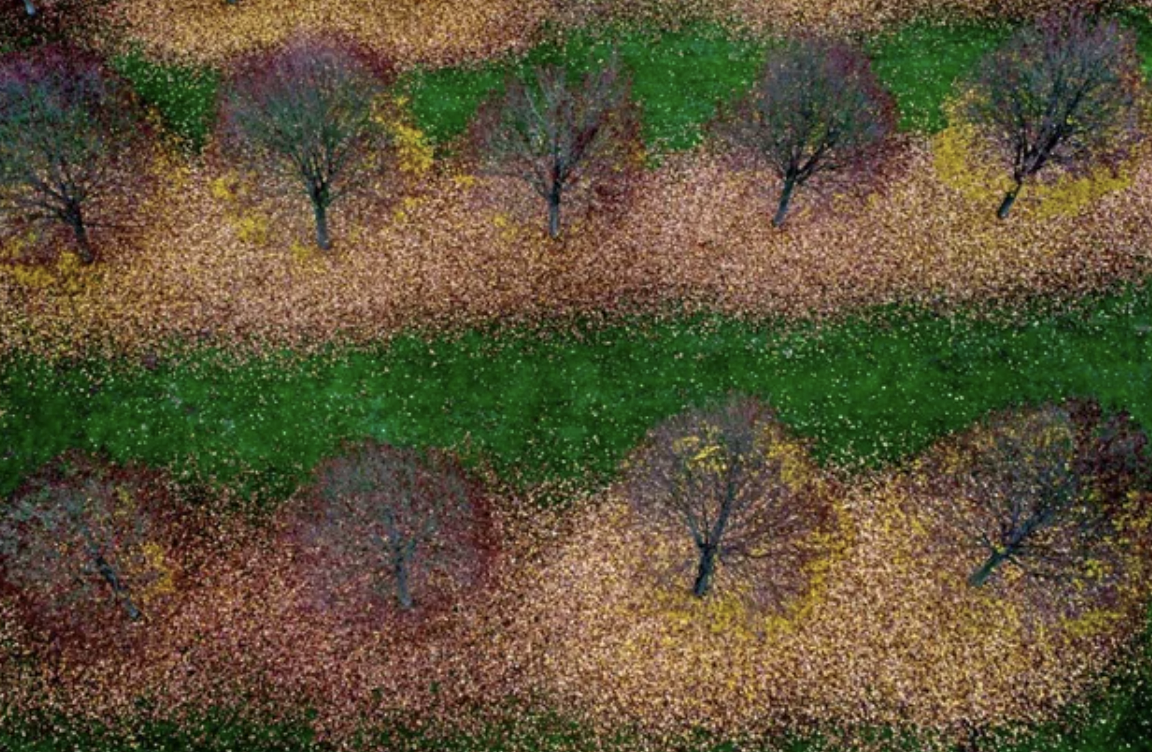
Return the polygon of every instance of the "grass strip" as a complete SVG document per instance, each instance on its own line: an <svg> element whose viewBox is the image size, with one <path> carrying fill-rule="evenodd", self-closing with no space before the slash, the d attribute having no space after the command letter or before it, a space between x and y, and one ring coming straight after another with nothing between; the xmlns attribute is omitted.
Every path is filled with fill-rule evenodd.
<svg viewBox="0 0 1152 752"><path fill-rule="evenodd" d="M651 426L671 414L735 390L764 396L800 434L813 438L820 460L847 465L880 465L919 451L942 434L964 428L990 410L1072 396L1094 396L1152 427L1152 293L1146 288L1078 304L1070 310L1017 314L1013 318L888 309L820 327L737 321L714 316L647 318L602 325L578 322L536 330L469 331L430 339L412 333L371 349L335 349L317 356L283 352L244 358L221 351L191 349L153 363L94 360L49 365L28 357L14 357L0 367L0 491L7 495L34 468L69 447L106 452L112 459L169 467L186 479L210 479L262 500L282 498L307 478L313 466L343 441L371 437L400 444L457 448L472 462L485 461L506 481L525 484L562 480L602 483Z"/></svg>

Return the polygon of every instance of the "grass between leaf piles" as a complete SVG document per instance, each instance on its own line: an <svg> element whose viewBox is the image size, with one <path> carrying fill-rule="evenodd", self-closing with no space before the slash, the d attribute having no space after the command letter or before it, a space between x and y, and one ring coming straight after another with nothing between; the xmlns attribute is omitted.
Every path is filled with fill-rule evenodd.
<svg viewBox="0 0 1152 752"><path fill-rule="evenodd" d="M543 61L564 61L576 71L587 60L602 57L611 45L617 45L625 68L632 74L634 96L640 105L646 146L659 150L688 150L700 142L701 128L715 113L717 105L749 89L773 40L734 35L720 26L697 21L674 31L624 26L572 33L559 44L543 44L519 61L495 60L481 65L415 70L401 80L411 98L418 125L437 143L446 143L462 132L481 101L500 86L508 70L521 70ZM864 46L882 83L894 94L900 114L901 130L933 134L948 125L940 106L952 94L955 81L969 73L981 57L1007 39L1014 27L1010 22L982 23L935 18L916 21L866 40ZM1146 73L1152 72L1152 22L1146 9L1129 7L1115 14L1120 22L1136 34Z"/></svg>
<svg viewBox="0 0 1152 752"><path fill-rule="evenodd" d="M411 70L402 75L397 88L410 97L417 125L437 144L445 146L465 130L481 101L502 86L506 74L543 62L565 62L574 70L604 54L611 44L618 45L623 63L633 76L633 94L641 106L644 139L648 147L657 151L690 149L700 141L702 125L714 115L717 106L749 88L768 48L769 41L733 35L719 25L697 22L674 31L622 25L595 30L581 30L535 48L518 59L501 58L474 65ZM944 22L938 19L918 21L867 40L865 46L883 83L893 92L899 106L901 130L934 134L947 124L940 105L952 92L954 82L971 70L980 57L1002 42L1013 28L1007 23ZM212 130L220 72L207 66L158 62L134 49L114 59L114 67L129 80L147 106L154 107L166 128L195 152L204 146ZM1152 21L1145 10L1132 8L1119 13L1120 21L1136 33L1146 72L1152 71Z"/></svg>
<svg viewBox="0 0 1152 752"><path fill-rule="evenodd" d="M649 427L670 414L733 390L763 395L795 430L816 440L820 459L849 465L886 463L918 451L942 434L963 428L992 409L1077 395L1129 410L1144 426L1152 426L1152 291L1145 289L1079 303L1067 311L991 316L886 310L824 326L796 325L789 329L716 317L642 319L599 325L579 322L537 330L471 331L429 340L411 333L384 346L307 356L286 352L246 358L191 348L149 364L93 360L52 365L16 355L0 371L0 493L9 493L34 468L71 446L106 452L113 458L169 467L187 478L213 479L255 498L280 499L306 478L312 467L346 439L373 437L395 443L455 447L471 461L485 461L505 480L519 484L578 479L592 484L606 479Z"/></svg>

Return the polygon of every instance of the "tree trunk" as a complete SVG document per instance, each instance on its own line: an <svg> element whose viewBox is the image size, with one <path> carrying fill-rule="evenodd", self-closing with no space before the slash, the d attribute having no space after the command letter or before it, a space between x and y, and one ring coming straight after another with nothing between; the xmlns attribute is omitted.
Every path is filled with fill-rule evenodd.
<svg viewBox="0 0 1152 752"><path fill-rule="evenodd" d="M1017 183L1006 195L997 212L997 217L1002 220L1007 217L1016 199L1021 188L1021 184Z"/></svg>
<svg viewBox="0 0 1152 752"><path fill-rule="evenodd" d="M696 578L693 589L693 595L697 597L704 597L709 591L715 568L717 549L715 546L706 546L701 548L701 555Z"/></svg>
<svg viewBox="0 0 1152 752"><path fill-rule="evenodd" d="M795 179L789 178L785 180L778 206L777 211L772 221L773 227L780 227L783 223L785 219L795 187Z"/></svg>
<svg viewBox="0 0 1152 752"><path fill-rule="evenodd" d="M997 551L990 555L983 565L972 573L968 580L968 584L973 587L982 587L998 567L1010 554L1009 550Z"/></svg>
<svg viewBox="0 0 1152 752"><path fill-rule="evenodd" d="M401 554L396 557L395 564L396 593L398 603L401 609L405 611L411 610L413 606L413 601L410 588L408 566L408 558Z"/></svg>
<svg viewBox="0 0 1152 752"><path fill-rule="evenodd" d="M131 621L138 621L141 617L141 613L129 596L127 589L120 580L115 571L102 554L97 552L94 556L96 567L100 574L110 586L117 598L123 605Z"/></svg>
<svg viewBox="0 0 1152 752"><path fill-rule="evenodd" d="M66 221L73 231L80 260L85 265L93 263L96 257L88 237L81 207L78 203L71 203L68 207L66 214Z"/></svg>
<svg viewBox="0 0 1152 752"><path fill-rule="evenodd" d="M560 213L561 195L559 190L553 190L548 199L548 219L549 235L552 239L557 238L560 232Z"/></svg>
<svg viewBox="0 0 1152 752"><path fill-rule="evenodd" d="M327 212L325 204L321 201L313 200L314 213L315 217L317 243L320 248L326 251L331 248L327 217Z"/></svg>

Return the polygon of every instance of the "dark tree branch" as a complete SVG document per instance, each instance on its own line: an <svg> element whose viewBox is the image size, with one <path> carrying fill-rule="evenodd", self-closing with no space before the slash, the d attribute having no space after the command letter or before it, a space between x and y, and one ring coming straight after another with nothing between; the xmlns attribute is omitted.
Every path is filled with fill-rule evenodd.
<svg viewBox="0 0 1152 752"><path fill-rule="evenodd" d="M1022 187L1049 164L1081 169L1097 162L1121 158L1138 137L1136 102L1141 80L1139 61L1131 34L1112 22L1076 9L1055 13L1033 26L1024 28L998 50L987 57L968 85L971 93L965 116L981 130L988 141L1005 155L1013 184L996 213L1006 219Z"/></svg>
<svg viewBox="0 0 1152 752"><path fill-rule="evenodd" d="M702 598L712 590L719 564L731 572L755 571L755 561L771 567L752 579L759 596L776 605L805 587L801 564L810 553L803 547L808 536L831 522L826 499L804 480L786 479L795 468L777 443L786 440L769 409L754 399L739 398L713 410L698 410L677 416L653 430L630 466L624 488L640 519L673 536L687 536L695 548L693 594Z"/></svg>
<svg viewBox="0 0 1152 752"><path fill-rule="evenodd" d="M881 88L862 53L837 43L814 39L802 39L772 53L753 90L737 106L734 113L718 120L713 127L723 140L771 168L783 183L773 225L783 225L794 193L817 173L836 171L869 160L894 126L894 106L890 96Z"/></svg>
<svg viewBox="0 0 1152 752"><path fill-rule="evenodd" d="M328 211L335 201L370 182L365 160L375 149L382 148L386 140L384 131L373 119L373 101L382 94L384 83L373 70L356 55L336 44L304 39L270 57L249 62L247 69L233 82L227 97L227 116L235 134L247 148L246 155L262 157L270 168L298 182L310 202L314 215L317 244L326 251L331 245L328 227Z"/></svg>
<svg viewBox="0 0 1152 752"><path fill-rule="evenodd" d="M618 57L614 52L607 63L578 81L572 82L563 68L558 66L537 67L528 82L515 77L508 78L503 96L494 97L482 109L473 128L473 140L479 153L481 170L488 174L512 177L526 182L547 203L549 235L555 239L561 232L560 212L566 193L578 178L590 178L610 167L613 160L621 157L612 150L625 144L635 135L636 119L629 102L628 84L621 74Z"/></svg>

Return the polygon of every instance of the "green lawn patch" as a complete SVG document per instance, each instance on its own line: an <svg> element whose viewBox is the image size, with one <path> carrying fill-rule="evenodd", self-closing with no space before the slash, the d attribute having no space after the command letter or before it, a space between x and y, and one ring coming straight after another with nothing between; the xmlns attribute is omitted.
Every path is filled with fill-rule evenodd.
<svg viewBox="0 0 1152 752"><path fill-rule="evenodd" d="M935 133L948 125L940 106L952 94L955 81L969 73L983 56L998 46L1012 32L1008 24L942 24L923 21L917 22L872 40L867 47L878 77L896 98L900 116L899 125L901 130Z"/></svg>
<svg viewBox="0 0 1152 752"><path fill-rule="evenodd" d="M137 47L113 59L112 68L127 80L143 104L156 113L163 128L183 146L194 153L201 151L210 137L215 124L216 99L220 75L211 67L186 64L173 64L153 60Z"/></svg>
<svg viewBox="0 0 1152 752"><path fill-rule="evenodd" d="M492 93L502 89L505 76L512 70L523 76L535 65L546 62L562 62L576 75L586 70L590 62L604 59L612 45L617 46L625 69L632 73L633 95L641 109L643 137L648 147L660 150L688 149L700 141L701 128L715 113L717 104L750 87L764 55L764 44L750 40L734 38L715 25L696 24L677 31L661 31L639 27L617 27L597 32L580 31L567 38L562 46L544 43L517 61L498 61L479 66L414 71L404 77L401 88L409 94L417 124L438 144L446 143L465 131L479 104Z"/></svg>
<svg viewBox="0 0 1152 752"><path fill-rule="evenodd" d="M772 41L735 37L718 25L697 22L675 31L621 25L597 31L584 30L572 33L561 46L541 45L518 60L492 61L483 65L412 71L403 78L403 88L410 96L418 125L438 144L445 145L464 131L480 102L500 88L508 71L524 73L531 65L547 60L563 60L576 72L590 59L602 58L610 44L616 44L633 79L633 93L641 109L645 145L657 151L684 150L699 144L703 125L713 117L720 102L728 102L750 87ZM1008 22L948 22L939 19L917 21L870 39L865 45L878 76L896 99L900 115L899 127L906 132L936 133L948 124L940 106L953 94L956 81L971 72L980 59L1008 38L1015 27ZM1131 8L1117 14L1121 22L1136 33L1146 72L1152 72L1152 22L1146 10Z"/></svg>
<svg viewBox="0 0 1152 752"><path fill-rule="evenodd" d="M941 434L965 427L989 410L1081 394L1130 411L1145 425L1152 426L1152 290L1098 300L1089 308L1008 323L961 315L942 317L922 312L888 311L823 327L784 327L708 317L632 321L603 328L579 324L549 331L470 332L428 340L416 335L401 336L387 346L304 357L288 353L245 359L193 349L150 370L136 364L91 361L56 367L17 357L0 370L0 493L9 493L27 473L70 446L106 452L113 458L169 467L188 477L211 478L267 499L284 497L342 440L370 437L403 444L457 447L472 461L484 460L509 482L528 483L561 479L606 480L649 427L669 415L734 389L765 396L797 431L814 439L821 460L847 464L892 462L920 450Z"/></svg>
<svg viewBox="0 0 1152 752"><path fill-rule="evenodd" d="M1152 17L1148 8L1136 7L1128 7L1118 12L1117 16L1121 23L1133 31L1137 38L1137 48L1141 58L1143 71L1146 78L1152 77Z"/></svg>
<svg viewBox="0 0 1152 752"><path fill-rule="evenodd" d="M442 148L465 131L480 102L502 88L506 74L546 61L562 61L578 72L590 60L601 59L610 44L618 45L624 64L633 76L633 93L641 109L644 141L654 151L688 150L701 141L701 126L710 120L719 105L750 88L771 40L734 36L717 24L695 21L676 30L661 30L648 25L618 25L570 32L562 42L541 44L518 58L501 58L470 65L407 71L397 87L410 98L416 122ZM901 130L934 133L947 125L940 104L953 93L954 81L971 71L978 60L1012 33L1010 23L948 22L940 19L917 21L870 39L865 45L880 78L898 100ZM128 80L146 105L155 109L164 127L195 152L203 148L213 129L219 74L212 67L156 61L136 47L112 60L113 67ZM1116 16L1136 33L1146 73L1152 71L1152 21L1144 9L1126 8Z"/></svg>
<svg viewBox="0 0 1152 752"><path fill-rule="evenodd" d="M719 103L728 102L751 87L771 41L734 37L717 25L697 23L675 31L662 31L640 27L618 27L596 33L582 31L572 34L560 49L541 45L519 61L498 61L479 66L416 71L405 77L404 87L411 97L416 121L437 143L444 144L463 132L481 100L501 88L504 76L511 70L526 71L530 65L546 60L562 60L578 71L588 59L602 58L611 44L618 45L623 62L633 78L633 95L641 107L644 143L655 151L688 150L700 142L702 127L715 115ZM934 133L947 125L940 104L953 93L954 80L970 71L980 57L996 47L1011 31L1009 24L945 24L920 21L875 38L866 45L879 77L897 99L902 130Z"/></svg>
<svg viewBox="0 0 1152 752"><path fill-rule="evenodd" d="M1007 39L1015 27L1007 21L996 23L956 22L935 19L917 21L871 39L866 46L878 77L897 99L901 130L928 133L938 132L948 125L940 105L954 93L955 82L970 73L982 57ZM1142 59L1145 75L1152 75L1152 21L1146 9L1132 7L1116 12L1117 20L1136 34L1138 51Z"/></svg>

